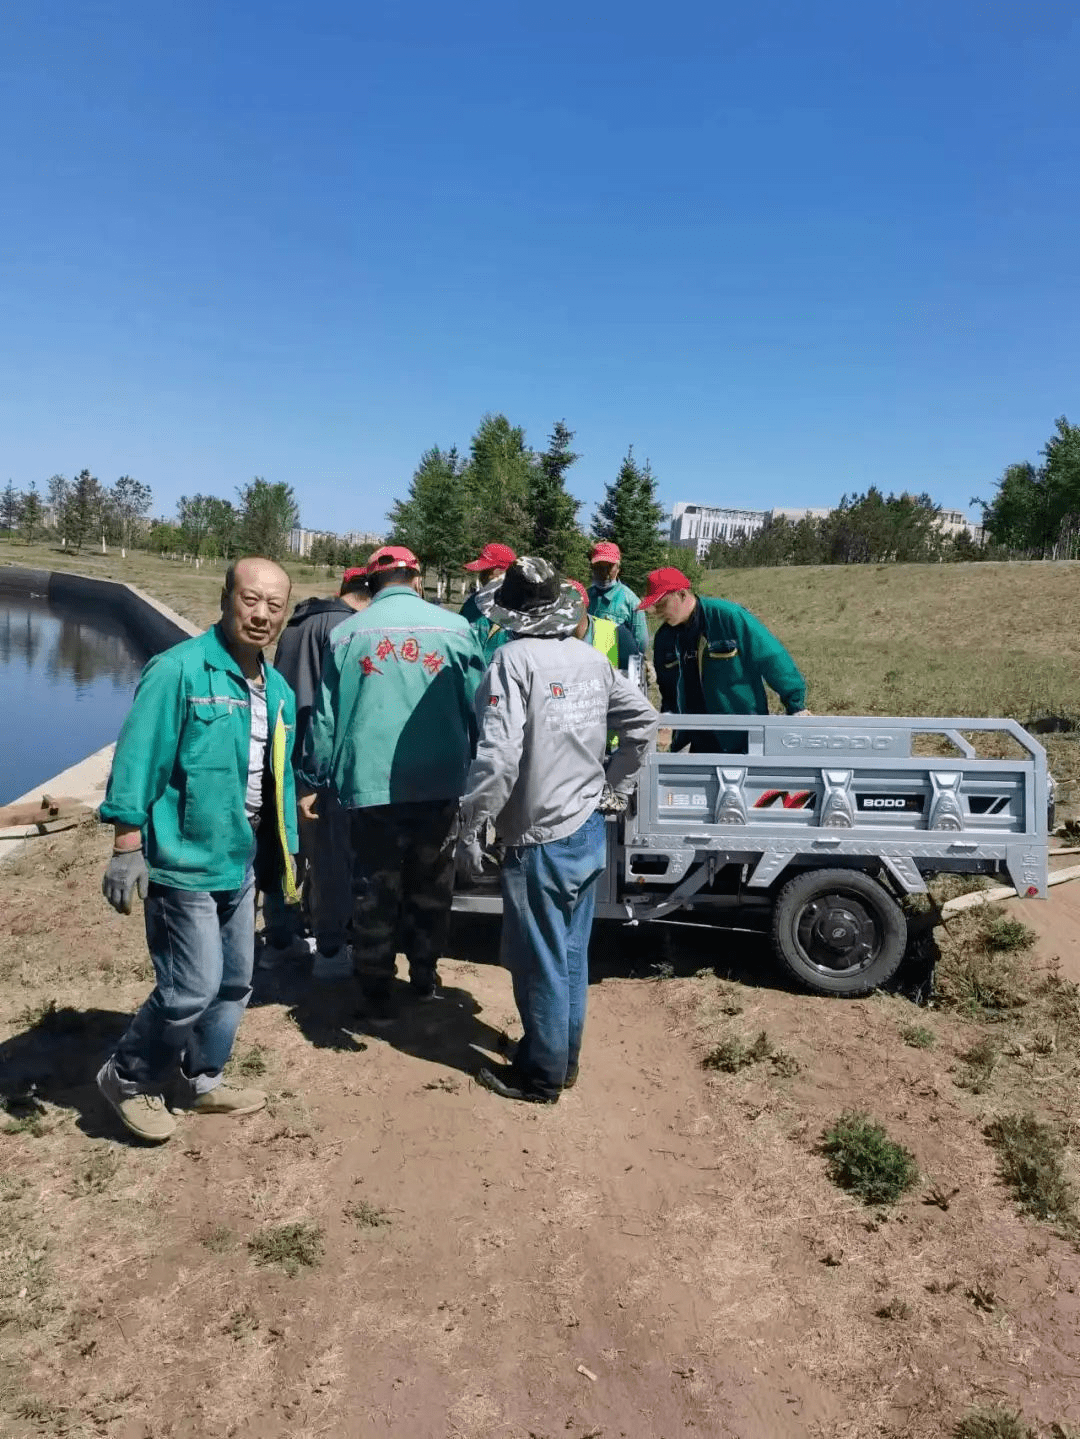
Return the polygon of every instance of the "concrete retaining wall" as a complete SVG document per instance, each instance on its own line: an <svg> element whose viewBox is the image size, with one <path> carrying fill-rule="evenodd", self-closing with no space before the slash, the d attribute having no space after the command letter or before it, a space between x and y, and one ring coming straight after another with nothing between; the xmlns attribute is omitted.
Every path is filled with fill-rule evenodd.
<svg viewBox="0 0 1080 1439"><path fill-rule="evenodd" d="M70 573L13 565L0 565L0 591L42 596L61 602L105 611L122 623L134 646L147 658L201 632L195 625L131 584ZM32 790L14 800L13 804L35 802L45 793L64 798L78 800L96 808L103 799L114 749L111 744L65 771L39 783ZM25 839L26 830L0 830L0 852L0 862L20 851L24 845L9 843Z"/></svg>
<svg viewBox="0 0 1080 1439"><path fill-rule="evenodd" d="M59 602L105 609L123 624L136 647L148 658L202 631L171 609L130 584L72 573L12 565L0 565L0 590L37 594Z"/></svg>

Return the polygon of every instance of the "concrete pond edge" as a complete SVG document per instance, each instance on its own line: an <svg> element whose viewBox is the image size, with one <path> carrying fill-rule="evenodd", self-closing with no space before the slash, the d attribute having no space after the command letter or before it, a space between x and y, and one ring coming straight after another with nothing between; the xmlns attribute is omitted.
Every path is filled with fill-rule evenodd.
<svg viewBox="0 0 1080 1439"><path fill-rule="evenodd" d="M84 606L89 610L103 609L120 620L139 646L151 656L201 632L196 626L167 606L128 582L11 564L0 564L0 591ZM29 791L10 801L10 805L31 804L46 795L80 803L95 811L104 797L115 745L109 744L68 768L35 784ZM0 827L0 864L24 853L30 839L51 831L33 825ZM47 813L43 811L43 824L48 824Z"/></svg>

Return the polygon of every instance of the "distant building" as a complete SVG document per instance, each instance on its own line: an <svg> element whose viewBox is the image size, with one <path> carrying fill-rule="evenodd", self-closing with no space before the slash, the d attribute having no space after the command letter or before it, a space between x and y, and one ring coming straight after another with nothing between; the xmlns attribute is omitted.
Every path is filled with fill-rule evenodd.
<svg viewBox="0 0 1080 1439"><path fill-rule="evenodd" d="M965 532L977 546L985 543L985 530L983 526L967 519L961 510L947 509L941 509L938 518L938 526L948 537L955 537Z"/></svg>
<svg viewBox="0 0 1080 1439"><path fill-rule="evenodd" d="M731 542L740 538L748 539L781 517L792 525L806 518L823 518L830 513L829 507L777 508L769 510L754 510L731 507L709 506L680 502L673 507L669 542L675 545L694 550L699 559L704 559L713 544L719 542Z"/></svg>
<svg viewBox="0 0 1080 1439"><path fill-rule="evenodd" d="M326 533L326 532L297 527L291 530L288 543L289 553L304 558L310 555L314 541Z"/></svg>
<svg viewBox="0 0 1080 1439"><path fill-rule="evenodd" d="M796 524L807 519L824 519L831 513L831 509L827 507L799 507L793 508L779 507L773 509L770 513L770 520L774 522L781 518L790 524Z"/></svg>
<svg viewBox="0 0 1080 1439"><path fill-rule="evenodd" d="M296 527L290 532L288 549L290 553L302 558L310 557L313 544L317 539L326 538L357 548L369 547L373 550L383 543L383 536L372 532L353 530L339 536L333 532Z"/></svg>
<svg viewBox="0 0 1080 1439"><path fill-rule="evenodd" d="M768 525L781 519L793 525L805 520L821 520L831 513L831 507L776 507L769 510L755 510L678 502L673 506L669 541L674 545L694 550L698 559L705 559L712 544L750 538ZM950 538L966 532L975 545L985 544L985 527L967 519L961 510L941 509L938 519L939 528Z"/></svg>
<svg viewBox="0 0 1080 1439"><path fill-rule="evenodd" d="M673 506L669 541L674 545L694 550L699 558L703 558L716 541L730 541L740 536L748 538L762 529L768 520L768 512L746 509L709 506L680 502Z"/></svg>

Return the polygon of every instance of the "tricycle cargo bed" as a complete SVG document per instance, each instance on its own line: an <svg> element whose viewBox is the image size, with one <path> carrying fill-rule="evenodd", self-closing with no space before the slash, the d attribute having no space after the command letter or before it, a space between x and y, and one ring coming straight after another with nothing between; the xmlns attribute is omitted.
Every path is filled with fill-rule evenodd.
<svg viewBox="0 0 1080 1439"><path fill-rule="evenodd" d="M747 749L730 753L650 752L638 778L635 801L625 819L609 822L609 862L598 888L596 916L634 922L692 909L697 917L742 907L772 908L777 951L804 982L825 992L857 994L875 986L902 956L906 927L894 896L925 892L927 876L944 871L1004 876L1024 898L1046 897L1047 841L1052 791L1042 747L1017 722L1002 719L671 715L681 731L707 731ZM498 910L498 895L467 891L454 897L458 910Z"/></svg>

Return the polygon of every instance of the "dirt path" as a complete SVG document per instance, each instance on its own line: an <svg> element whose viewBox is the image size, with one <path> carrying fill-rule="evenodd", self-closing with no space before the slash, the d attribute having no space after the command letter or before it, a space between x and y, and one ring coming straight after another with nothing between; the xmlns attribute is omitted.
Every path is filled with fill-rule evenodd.
<svg viewBox="0 0 1080 1439"><path fill-rule="evenodd" d="M142 1439L376 1439L668 1439L704 1435L728 1439L938 1439L971 1404L1003 1401L1067 1435L1080 1423L1080 1261L1072 1241L1016 1213L980 1132L986 1117L1021 1093L1047 1093L1074 1124L1077 1110L1049 1056L1004 1057L987 1094L960 1086L972 1025L884 995L846 1005L787 992L758 941L684 931L664 954L653 940L618 929L599 946L580 1083L554 1109L507 1104L475 1086L469 1073L515 1026L509 979L490 963L494 932L474 930L443 965L448 994L379 1038L355 1025L350 986L314 988L302 969L262 977L238 1052L273 1096L269 1109L245 1121L187 1117L175 1139L157 1151L124 1143L90 1082L95 1064L148 984L138 922L110 914L96 893L106 838L88 829L52 838L11 876L3 901L13 938L0 961L0 1065L14 1090L39 1080L36 1123L0 1137L0 1336L8 1362L0 1388L0 1433ZM890 1211L868 1210L831 1185L816 1144L823 1125L853 1103L864 1105L918 1155L923 1186ZM313 1226L321 1262L292 1274L256 1263L249 1242L291 1223ZM704 1071L699 1059L720 1034L752 1035L764 1028L784 1060L729 1074ZM914 1020L931 1032L932 1046L912 1049L899 1036ZM644 978L662 957L687 977Z"/></svg>

